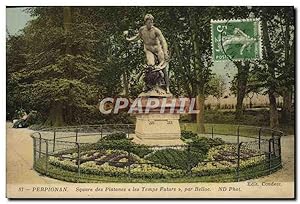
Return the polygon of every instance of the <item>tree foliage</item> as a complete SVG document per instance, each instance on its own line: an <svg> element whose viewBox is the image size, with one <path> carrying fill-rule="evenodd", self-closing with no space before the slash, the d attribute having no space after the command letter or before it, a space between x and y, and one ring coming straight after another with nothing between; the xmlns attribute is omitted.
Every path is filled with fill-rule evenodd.
<svg viewBox="0 0 300 204"><path fill-rule="evenodd" d="M248 18L251 13L261 18L264 31L264 60L243 64L235 63L240 71L236 81L236 92L241 94L240 100L250 91L266 90L269 95L279 94L283 95L293 90L294 78L294 15L292 7L271 7L267 8L257 7L33 7L25 10L33 17L23 30L22 34L17 36L7 35L7 118L13 118L16 110L23 108L28 111L36 110L42 114L45 124L50 125L77 124L113 121L117 118L128 122L125 115L100 115L97 106L98 100L107 97L123 96L134 98L143 90L143 70L141 66L145 61L142 42L130 43L125 40L124 31L128 31L129 35L134 35L143 24L144 15L151 12L154 16L155 26L159 27L167 40L171 57L169 73L171 84L171 92L176 96L197 97L197 106L201 111L197 118L203 129L204 101L208 93L220 98L224 89L223 80L212 74L210 19Z"/></svg>

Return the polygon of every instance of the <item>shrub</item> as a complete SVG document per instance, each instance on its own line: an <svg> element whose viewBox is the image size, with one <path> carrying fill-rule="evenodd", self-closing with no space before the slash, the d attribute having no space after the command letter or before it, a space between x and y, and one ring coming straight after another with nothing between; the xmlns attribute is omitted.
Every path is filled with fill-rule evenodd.
<svg viewBox="0 0 300 204"><path fill-rule="evenodd" d="M116 132L118 133L114 133L106 135L102 140L120 140L127 139L127 137L126 133L122 132Z"/></svg>
<svg viewBox="0 0 300 204"><path fill-rule="evenodd" d="M192 149L194 149L194 151L198 151L204 154L206 154L210 148L221 145L225 144L225 141L220 138L213 138L199 137L201 138L196 138L192 140L193 141L189 143Z"/></svg>
<svg viewBox="0 0 300 204"><path fill-rule="evenodd" d="M44 124L34 124L32 125L31 126L30 124L29 129L36 131L41 130L45 128L48 128L48 126L44 126Z"/></svg>
<svg viewBox="0 0 300 204"><path fill-rule="evenodd" d="M208 138L202 137L200 138L196 138L192 140L193 141L189 143L189 144L191 148L191 150L192 150L196 152L201 152L199 153L204 154L206 155L210 147L208 142Z"/></svg>
<svg viewBox="0 0 300 204"><path fill-rule="evenodd" d="M142 158L151 153L152 152L154 152L146 146L144 145L135 145L131 150L131 152L137 155Z"/></svg>
<svg viewBox="0 0 300 204"><path fill-rule="evenodd" d="M187 131L183 130L182 132L181 130L181 138L184 139L192 139L197 138L197 134L192 132L193 131Z"/></svg>
<svg viewBox="0 0 300 204"><path fill-rule="evenodd" d="M164 150L159 150L149 156L146 157L146 159L151 161L155 163L161 164L167 166L171 168L178 169L187 170L192 167L196 165L205 158L205 155L201 153L198 151L192 151L188 152L187 150L167 149L162 149Z"/></svg>
<svg viewBox="0 0 300 204"><path fill-rule="evenodd" d="M123 150L128 151L139 156L139 157L143 157L148 154L152 152L152 150L147 147L148 146L135 144L130 140L129 139L115 140L102 140L104 139L100 140L90 148L103 149L112 149Z"/></svg>
<svg viewBox="0 0 300 204"><path fill-rule="evenodd" d="M220 138L208 138L208 141L207 141L210 148L221 145L225 144L225 141Z"/></svg>
<svg viewBox="0 0 300 204"><path fill-rule="evenodd" d="M183 150L173 149L167 149L159 150L154 153L149 155L145 158L155 163L161 164L170 167L170 168L187 170L197 165L197 164L205 159L210 148L216 146L221 145L225 143L224 141L218 138L214 139L206 138L204 137L198 138L195 136L197 134L187 131L186 130L187 134L185 135L192 135L194 134L194 136L188 137L193 139L192 140L189 144L190 148L190 151L186 150L188 149Z"/></svg>

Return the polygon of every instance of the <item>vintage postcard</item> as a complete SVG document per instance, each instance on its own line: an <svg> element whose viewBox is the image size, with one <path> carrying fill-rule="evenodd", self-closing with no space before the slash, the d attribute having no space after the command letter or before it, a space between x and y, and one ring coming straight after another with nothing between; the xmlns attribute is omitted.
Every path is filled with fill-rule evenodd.
<svg viewBox="0 0 300 204"><path fill-rule="evenodd" d="M234 6L228 7L209 6L193 7L129 7L71 6L33 7L6 7L6 105L6 197L12 199L35 198L72 198L207 199L295 199L295 65L295 7Z"/></svg>

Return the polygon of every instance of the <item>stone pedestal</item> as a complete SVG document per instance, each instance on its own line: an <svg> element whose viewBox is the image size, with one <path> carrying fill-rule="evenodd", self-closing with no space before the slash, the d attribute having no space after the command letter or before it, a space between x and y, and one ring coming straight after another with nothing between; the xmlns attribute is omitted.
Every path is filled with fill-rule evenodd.
<svg viewBox="0 0 300 204"><path fill-rule="evenodd" d="M177 145L183 145L184 143L180 138L181 132L179 122L179 114L174 114L166 113L162 114L158 113L151 113L146 114L136 114L136 125L134 142L140 144L150 145L156 146L156 145L160 146Z"/></svg>

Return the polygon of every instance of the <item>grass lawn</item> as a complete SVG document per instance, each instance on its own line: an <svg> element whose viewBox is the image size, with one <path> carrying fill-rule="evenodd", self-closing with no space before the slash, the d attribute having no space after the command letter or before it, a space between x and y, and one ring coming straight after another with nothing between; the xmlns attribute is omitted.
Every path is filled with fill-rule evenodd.
<svg viewBox="0 0 300 204"><path fill-rule="evenodd" d="M216 126L216 131L218 132L222 131L230 133L238 131L236 129L237 125L251 126L262 127L269 127L269 110L244 110L243 116L238 121L235 117L235 111L231 110L204 110L204 122L206 127L206 131L210 133L211 125ZM283 131L285 135L295 135L295 129L294 120L291 121L290 124L286 124L282 123L281 114L279 114L279 130ZM191 123L191 117L186 115L181 117L181 121ZM253 130L246 130L244 127L245 131L241 133L248 135L256 132ZM192 127L191 127L190 126L191 130L196 130ZM270 134L265 131L264 135L265 134Z"/></svg>
<svg viewBox="0 0 300 204"><path fill-rule="evenodd" d="M216 135L237 135L239 130L239 134L240 136L258 138L259 134L260 128L258 127L243 125L222 124L205 124L205 134L209 134L211 135L212 133ZM194 132L198 132L197 129L197 124L195 123L181 123L181 130L185 130ZM272 134L272 131L268 129L261 129L261 137L264 138L271 138Z"/></svg>

